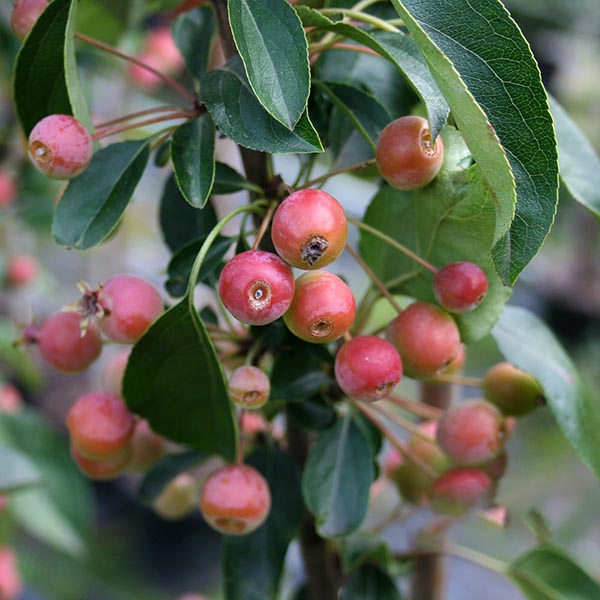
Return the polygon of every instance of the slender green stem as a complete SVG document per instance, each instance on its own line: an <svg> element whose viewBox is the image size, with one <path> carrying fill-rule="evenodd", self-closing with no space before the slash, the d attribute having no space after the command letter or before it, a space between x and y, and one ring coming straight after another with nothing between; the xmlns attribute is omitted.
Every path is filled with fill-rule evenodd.
<svg viewBox="0 0 600 600"><path fill-rule="evenodd" d="M218 222L208 235L203 243L197 256L193 264L189 280L187 292L190 309L193 310L194 304L194 296L193 292L196 285L202 264L207 254L215 240L227 223L240 214L247 212L260 213L264 211L262 200L252 204L239 207L229 213Z"/></svg>
<svg viewBox="0 0 600 600"><path fill-rule="evenodd" d="M321 14L326 15L333 15L342 14L346 17L371 24L375 27L386 31L397 32L398 30L395 26L391 25L386 21L375 16L361 11L360 10L339 8L332 8L330 9L320 9Z"/></svg>
<svg viewBox="0 0 600 600"><path fill-rule="evenodd" d="M443 415L443 411L411 400L394 394L385 397L385 401L389 402L400 408L417 416L430 420L439 420Z"/></svg>
<svg viewBox="0 0 600 600"><path fill-rule="evenodd" d="M264 236L271 221L274 212L277 206L277 202L272 202L269 207L262 221L259 229L256 235L256 237L252 246L252 250L257 250Z"/></svg>
<svg viewBox="0 0 600 600"><path fill-rule="evenodd" d="M417 425L394 412L382 406L377 402L373 407L378 413L387 419L395 423L408 431L412 434L428 442L432 443L436 442L433 438L425 432Z"/></svg>
<svg viewBox="0 0 600 600"><path fill-rule="evenodd" d="M341 174L355 172L367 168L375 163L375 159L370 159L357 164L335 170L330 171L320 176L308 181L304 183L303 187L310 187L320 183L324 182L333 177Z"/></svg>
<svg viewBox="0 0 600 600"><path fill-rule="evenodd" d="M434 266L399 242L376 229L359 220L349 216L347 216L347 220L363 230L380 239L392 247L401 252L411 259L419 264L434 274L437 274L438 270Z"/></svg>
<svg viewBox="0 0 600 600"><path fill-rule="evenodd" d="M479 378L470 377L457 374L446 374L440 373L434 377L429 381L434 382L453 384L466 386L473 387L482 387L483 380Z"/></svg>
<svg viewBox="0 0 600 600"><path fill-rule="evenodd" d="M509 567L508 563L494 558L482 553L447 541L442 550L443 554L460 558L479 565L487 569L495 572L504 575L508 572Z"/></svg>

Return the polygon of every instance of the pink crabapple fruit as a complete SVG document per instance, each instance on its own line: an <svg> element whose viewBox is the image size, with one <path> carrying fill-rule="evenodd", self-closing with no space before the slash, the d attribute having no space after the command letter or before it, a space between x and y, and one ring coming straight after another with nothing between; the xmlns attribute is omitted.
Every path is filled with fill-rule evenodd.
<svg viewBox="0 0 600 600"><path fill-rule="evenodd" d="M0 207L7 207L13 204L17 196L17 189L14 178L4 171L0 171Z"/></svg>
<svg viewBox="0 0 600 600"><path fill-rule="evenodd" d="M485 272L476 264L464 261L458 261L446 265L434 276L433 287L435 296L440 305L450 313L464 313L475 309L485 297L488 289L488 281Z"/></svg>
<svg viewBox="0 0 600 600"><path fill-rule="evenodd" d="M228 389L229 395L232 401L242 407L248 409L256 409L261 407L267 402L270 392L270 381L266 374L258 367L247 365L243 365L234 370L229 378Z"/></svg>
<svg viewBox="0 0 600 600"><path fill-rule="evenodd" d="M227 465L218 469L209 476L202 487L200 498L200 510L207 523L220 532L231 535L240 535L248 533L258 528L267 518L271 508L271 497L268 485L263 476L255 469L248 465Z"/></svg>
<svg viewBox="0 0 600 600"><path fill-rule="evenodd" d="M25 330L24 339L26 343L36 343L44 359L58 370L67 373L78 372L88 367L100 355L102 348L102 340L97 326L90 321L83 331L81 315L75 312L58 312L47 318L39 328L31 325Z"/></svg>
<svg viewBox="0 0 600 600"><path fill-rule="evenodd" d="M331 263L341 254L345 246L347 235L347 223L344 209L338 201L326 192L318 189L302 189L291 194L279 205L273 217L271 232L273 243L277 252L286 262L295 267L306 270L318 269Z"/></svg>
<svg viewBox="0 0 600 600"><path fill-rule="evenodd" d="M400 381L402 374L402 364L400 356L394 346L385 340L376 336L368 335L355 337L342 345L336 356L335 363L335 376L339 385L346 394L353 397L369 401L376 401L388 395Z"/></svg>
<svg viewBox="0 0 600 600"><path fill-rule="evenodd" d="M101 386L104 391L117 395L122 395L122 381L131 350L129 348L120 351L110 357L105 364L101 376Z"/></svg>
<svg viewBox="0 0 600 600"><path fill-rule="evenodd" d="M71 407L67 415L66 421L72 444L79 454L94 460L100 460L115 458L125 452L129 453L129 445L134 429L134 418L119 396L103 392L92 392L79 397Z"/></svg>
<svg viewBox="0 0 600 600"><path fill-rule="evenodd" d="M60 114L53 114L44 118L36 124L29 135L28 146L30 159L37 170L54 179L71 179L82 173L86 169L92 157L93 151L92 139L88 131L78 120L71 116Z"/></svg>
<svg viewBox="0 0 600 600"><path fill-rule="evenodd" d="M154 510L158 515L167 520L173 521L181 519L189 515L196 510L198 501L198 483L194 477L187 473L180 473L165 486L157 498L153 501L152 506Z"/></svg>
<svg viewBox="0 0 600 600"><path fill-rule="evenodd" d="M502 415L494 405L483 400L466 400L446 410L438 425L437 434L437 440L440 446L455 464L466 466L478 465L491 461L502 451L504 444L504 421Z"/></svg>
<svg viewBox="0 0 600 600"><path fill-rule="evenodd" d="M129 463L131 454L129 450L120 453L113 457L102 459L92 459L85 456L78 451L74 444L71 444L70 450L72 459L83 474L90 479L100 481L110 480L115 478L123 472Z"/></svg>
<svg viewBox="0 0 600 600"><path fill-rule="evenodd" d="M460 347L460 336L457 325L449 314L432 304L420 301L414 301L393 320L389 323L386 329L386 337L397 349L402 359L405 373L411 377L431 377L446 368L456 356Z"/></svg>
<svg viewBox="0 0 600 600"><path fill-rule="evenodd" d="M127 464L127 470L134 473L144 473L151 467L158 462L165 452L166 442L164 438L152 430L147 420L143 419L138 419L135 424L134 431L130 442L131 452L131 456Z"/></svg>
<svg viewBox="0 0 600 600"><path fill-rule="evenodd" d="M294 292L294 278L291 269L283 260L273 253L260 250L250 250L235 255L224 267L219 278L218 289L221 300L229 312L241 322L252 325L265 325L274 321L283 315L290 305Z"/></svg>
<svg viewBox="0 0 600 600"><path fill-rule="evenodd" d="M11 16L11 26L14 32L20 40L23 40L28 34L37 20L48 4L48 0L15 0L13 3L13 8Z"/></svg>
<svg viewBox="0 0 600 600"><path fill-rule="evenodd" d="M480 469L471 467L455 467L444 472L431 486L431 507L437 512L454 516L460 515L468 510L477 506L484 506L490 502L493 491L493 482L489 475Z"/></svg>
<svg viewBox="0 0 600 600"><path fill-rule="evenodd" d="M17 600L21 595L23 591L23 585L18 566L16 555L13 549L8 546L0 546L0 600Z"/></svg>
<svg viewBox="0 0 600 600"><path fill-rule="evenodd" d="M17 387L10 383L7 383L0 385L0 413L9 414L14 414L22 410L24 404L23 397Z"/></svg>
<svg viewBox="0 0 600 600"><path fill-rule="evenodd" d="M443 163L444 149L441 137L437 137L433 144L427 121L420 116L405 116L397 119L388 124L382 131L379 137L376 148L376 163L382 177L394 188L407 191L421 188L433 180L438 173Z"/></svg>
<svg viewBox="0 0 600 600"><path fill-rule="evenodd" d="M6 278L8 283L15 286L22 286L32 282L36 279L39 271L39 263L35 257L27 254L19 254L9 258L6 267Z"/></svg>
<svg viewBox="0 0 600 600"><path fill-rule="evenodd" d="M350 289L342 279L327 271L311 271L303 274L296 281L296 287L291 305L284 315L284 322L293 334L306 341L316 343L328 343L341 337L348 331L354 320L356 308L354 297Z"/></svg>

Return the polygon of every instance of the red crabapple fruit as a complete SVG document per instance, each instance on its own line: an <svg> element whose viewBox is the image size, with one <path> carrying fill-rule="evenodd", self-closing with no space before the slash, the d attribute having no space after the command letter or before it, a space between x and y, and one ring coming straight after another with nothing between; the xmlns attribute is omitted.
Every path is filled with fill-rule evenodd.
<svg viewBox="0 0 600 600"><path fill-rule="evenodd" d="M402 364L400 356L392 344L381 338L371 335L366 335L353 338L342 346L336 356L335 363L335 376L338 383L344 392L350 396L370 401L379 400L389 394L400 381L402 373Z"/></svg>
<svg viewBox="0 0 600 600"><path fill-rule="evenodd" d="M181 519L189 515L197 509L198 499L198 483L194 477L187 473L180 473L165 486L157 498L153 501L152 506L155 512L163 518L172 521Z"/></svg>
<svg viewBox="0 0 600 600"><path fill-rule="evenodd" d="M19 390L11 383L7 383L0 385L0 413L9 414L15 414L22 410L24 403L23 398Z"/></svg>
<svg viewBox="0 0 600 600"><path fill-rule="evenodd" d="M165 439L153 431L148 422L144 419L140 419L136 421L134 431L130 441L131 455L127 465L127 470L136 473L144 473L162 457L165 451Z"/></svg>
<svg viewBox="0 0 600 600"><path fill-rule="evenodd" d="M331 263L341 254L345 246L347 235L347 223L344 209L338 201L326 192L318 189L302 189L291 194L279 206L274 214L271 233L273 243L278 254L292 266L306 270L318 269Z"/></svg>
<svg viewBox="0 0 600 600"><path fill-rule="evenodd" d="M102 330L111 340L121 343L134 343L141 337L152 323L163 311L163 303L159 292L153 285L144 279L133 275L123 274L112 277L95 292L89 293L96 296L97 306L101 309L102 317L99 323Z"/></svg>
<svg viewBox="0 0 600 600"><path fill-rule="evenodd" d="M29 326L24 333L24 342L37 344L40 352L46 361L60 371L67 373L72 373L80 371L88 367L99 355L102 349L102 340L97 327L93 322L89 322L86 328L82 331L82 318L77 312L59 312L49 316L38 329L33 326Z"/></svg>
<svg viewBox="0 0 600 600"><path fill-rule="evenodd" d="M249 250L236 255L226 264L221 273L218 286L219 295L228 311L241 322L252 325L265 325L274 321L283 315L290 305L294 292L294 278L291 269L283 260L273 253L260 250Z"/></svg>
<svg viewBox="0 0 600 600"><path fill-rule="evenodd" d="M444 154L443 142L439 135L433 144L427 121L420 116L404 116L389 123L382 131L378 140L376 150L376 162L381 175L391 186L399 190L413 190L421 188L432 181L438 173L442 165Z"/></svg>
<svg viewBox="0 0 600 600"><path fill-rule="evenodd" d="M30 133L28 143L29 155L36 169L51 178L58 179L72 179L84 171L92 158L93 150L92 138L87 130L78 120L71 116L60 114L54 114L46 117L37 123Z"/></svg>
<svg viewBox="0 0 600 600"><path fill-rule="evenodd" d="M11 26L14 32L20 40L23 40L28 34L37 20L48 4L48 0L15 0L13 3L13 8L11 16Z"/></svg>
<svg viewBox="0 0 600 600"><path fill-rule="evenodd" d="M305 273L296 280L296 287L291 305L284 315L284 321L292 333L303 340L316 343L326 343L336 340L345 334L353 323L356 309L354 297L349 287L337 276L327 271L315 271Z"/></svg>
<svg viewBox="0 0 600 600"><path fill-rule="evenodd" d="M103 481L113 479L122 473L129 464L131 454L129 450L120 453L113 457L102 459L92 459L85 456L78 451L74 444L71 444L70 450L72 458L82 473L90 479L94 480Z"/></svg>
<svg viewBox="0 0 600 600"><path fill-rule="evenodd" d="M430 492L432 509L437 512L457 516L476 506L483 506L488 503L493 492L493 480L481 469L474 468L456 467L445 472L432 484Z"/></svg>
<svg viewBox="0 0 600 600"><path fill-rule="evenodd" d="M543 393L539 384L531 375L519 369L508 362L501 362L490 368L483 379L482 388L484 397L499 408L504 415L519 416L529 413L543 403Z"/></svg>
<svg viewBox="0 0 600 600"><path fill-rule="evenodd" d="M402 359L405 373L411 377L430 377L445 369L452 361L460 350L460 335L456 324L449 314L432 304L420 301L416 301L411 304L389 323L386 329L386 337L397 349Z"/></svg>
<svg viewBox="0 0 600 600"><path fill-rule="evenodd" d="M17 195L17 189L14 178L4 171L0 171L0 207L7 207L13 204Z"/></svg>
<svg viewBox="0 0 600 600"><path fill-rule="evenodd" d="M117 395L122 395L122 381L131 350L128 348L112 355L105 364L101 376L101 386L104 391Z"/></svg>
<svg viewBox="0 0 600 600"><path fill-rule="evenodd" d="M30 255L24 254L12 256L8 261L6 268L6 278L8 283L15 286L21 286L30 283L36 279L39 271L39 264L36 258Z"/></svg>
<svg viewBox="0 0 600 600"><path fill-rule="evenodd" d="M488 291L488 281L485 272L477 265L470 262L461 261L448 264L438 271L434 278L433 287L435 296L440 305L448 311L454 313L464 313L475 309L482 301Z"/></svg>
<svg viewBox="0 0 600 600"><path fill-rule="evenodd" d="M270 511L271 503L271 497L268 485L263 476L253 467L246 465L227 465L217 470L208 477L202 488L200 498L200 510L207 523L220 532L232 535L240 535L248 533L258 528L266 519Z"/></svg>
<svg viewBox="0 0 600 600"><path fill-rule="evenodd" d="M440 446L453 462L459 465L478 465L491 461L502 451L504 443L504 430L503 417L495 406L483 400L467 400L446 410L438 425L437 434L437 440Z"/></svg>
<svg viewBox="0 0 600 600"><path fill-rule="evenodd" d="M270 381L266 374L258 367L247 365L243 365L234 370L229 379L228 390L231 400L235 403L247 409L255 409L261 407L267 402L270 392Z"/></svg>
<svg viewBox="0 0 600 600"><path fill-rule="evenodd" d="M5 600L16 600L21 596L23 589L23 585L18 566L16 555L13 549L7 546L0 546L0 599Z"/></svg>
<svg viewBox="0 0 600 600"><path fill-rule="evenodd" d="M119 396L103 392L92 392L79 397L69 410L66 421L72 443L79 454L95 460L101 460L116 457L124 452L129 453L129 445L134 429L134 418Z"/></svg>

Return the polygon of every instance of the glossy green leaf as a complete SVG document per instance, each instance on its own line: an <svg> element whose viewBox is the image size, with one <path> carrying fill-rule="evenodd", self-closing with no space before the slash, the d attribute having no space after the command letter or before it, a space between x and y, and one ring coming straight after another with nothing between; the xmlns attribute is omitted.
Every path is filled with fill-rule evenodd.
<svg viewBox="0 0 600 600"><path fill-rule="evenodd" d="M445 4L442 11L437 0L392 0L394 6L422 51L436 81L449 104L454 118L495 197L497 213L494 258L496 267L504 282L511 284L539 250L553 223L558 195L558 169L556 141L546 95L538 68L527 42L502 4L492 0L461 0Z"/></svg>
<svg viewBox="0 0 600 600"><path fill-rule="evenodd" d="M561 180L573 198L583 205L600 218L600 159L590 142L557 101L550 95L549 100L554 122L558 144L560 172Z"/></svg>
<svg viewBox="0 0 600 600"><path fill-rule="evenodd" d="M201 210L192 207L186 202L175 181L173 174L166 181L161 198L159 216L161 229L165 242L171 251L175 252L179 249L202 236L206 236L217 223L217 217L213 206L209 203Z"/></svg>
<svg viewBox="0 0 600 600"><path fill-rule="evenodd" d="M2 465L0 472L0 493L6 493L21 488L34 485L39 484L41 479L41 475L39 471L27 456L11 447L0 445L0 465Z"/></svg>
<svg viewBox="0 0 600 600"><path fill-rule="evenodd" d="M511 563L507 573L521 589L529 600L590 600L594 598L600 598L600 584L596 581L567 555L557 548L550 545L541 545L521 556Z"/></svg>
<svg viewBox="0 0 600 600"><path fill-rule="evenodd" d="M176 19L172 27L173 38L184 59L188 72L198 81L205 73L208 67L212 45L216 36L216 29L214 15L212 9L207 6L199 6L192 10L185 12Z"/></svg>
<svg viewBox="0 0 600 600"><path fill-rule="evenodd" d="M310 431L322 431L327 429L334 425L337 419L337 414L334 408L326 404L317 396L308 400L292 402L287 405L286 410L300 426Z"/></svg>
<svg viewBox="0 0 600 600"><path fill-rule="evenodd" d="M85 250L100 244L113 232L120 222L149 159L149 147L150 139L139 141L130 141L113 144L96 152L86 170L70 182L56 208L51 232L56 242L63 246L80 250Z"/></svg>
<svg viewBox="0 0 600 600"><path fill-rule="evenodd" d="M308 45L302 25L296 13L287 0L270 0L267 4L262 0L229 0L228 7L229 19L234 40L245 67L249 82L258 100L271 116L290 130L294 129L306 107L310 89L310 73L308 57Z"/></svg>
<svg viewBox="0 0 600 600"><path fill-rule="evenodd" d="M342 589L340 600L401 600L401 596L390 576L379 568L373 565L365 565L352 572L347 582Z"/></svg>
<svg viewBox="0 0 600 600"><path fill-rule="evenodd" d="M404 192L385 186L376 194L365 213L364 222L399 242L438 268L453 261L466 260L478 264L486 273L489 285L486 297L474 311L455 316L464 342L468 343L486 335L497 321L511 290L503 285L494 267L491 252L493 246L496 214L493 197L477 165L465 168L469 160L469 153L456 130L447 127L442 135L446 149L443 168L432 184L413 192ZM396 293L404 293L426 301L435 302L432 286L433 275L390 245L369 233L361 232L359 249L363 257L379 277Z"/></svg>
<svg viewBox="0 0 600 600"><path fill-rule="evenodd" d="M307 507L315 518L318 532L322 537L336 537L348 535L359 527L365 517L369 501L369 490L374 478L373 455L370 442L349 413L333 427L321 434L311 451L303 473L302 490Z"/></svg>
<svg viewBox="0 0 600 600"><path fill-rule="evenodd" d="M204 453L192 450L174 454L170 454L163 458L146 473L140 485L139 492L139 496L142 501L149 504L155 500L161 493L166 486L178 475L195 466L208 456Z"/></svg>
<svg viewBox="0 0 600 600"><path fill-rule="evenodd" d="M260 191L260 189L249 181L234 169L228 165L220 162L216 162L215 169L215 177L212 192L214 194L231 194L243 190Z"/></svg>
<svg viewBox="0 0 600 600"><path fill-rule="evenodd" d="M123 394L127 404L132 411L147 419L153 430L176 442L187 444L197 450L211 454L220 454L227 460L233 460L236 452L236 425L232 407L227 393L226 382L213 345L202 322L196 312L190 310L189 300L186 296L182 301L162 314L135 345L128 361L123 383Z"/></svg>
<svg viewBox="0 0 600 600"><path fill-rule="evenodd" d="M598 431L600 431L600 406L588 387L581 377L576 367L551 331L539 318L523 308L507 307L492 334L500 350L507 360L529 373L537 379L542 387L546 401L564 435L592 471L600 478L600 447L598 443Z"/></svg>
<svg viewBox="0 0 600 600"><path fill-rule="evenodd" d="M272 502L270 514L264 524L254 532L244 536L225 536L223 554L226 597L229 600L271 600L276 598L288 546L298 533L304 517L304 509L301 498L300 477L296 466L287 455L276 447L263 447L252 453L246 462L261 472L267 481L271 494Z"/></svg>
<svg viewBox="0 0 600 600"><path fill-rule="evenodd" d="M355 87L349 85L315 81L314 85L324 92L330 99L348 118L371 147L374 154L378 138L381 131L392 119L383 106L369 94Z"/></svg>
<svg viewBox="0 0 600 600"><path fill-rule="evenodd" d="M189 204L196 208L203 208L208 200L212 189L215 176L215 129L212 120L206 115L199 118L193 119L182 124L175 130L172 140L171 153L175 177L182 194Z"/></svg>
<svg viewBox="0 0 600 600"><path fill-rule="evenodd" d="M235 142L244 147L264 152L279 153L311 153L324 151L318 136L305 110L292 132L268 114L255 97L246 78L241 60L233 59L224 68L211 71L203 78L201 86L203 91L202 98L210 112L213 119L218 128Z"/></svg>
<svg viewBox="0 0 600 600"><path fill-rule="evenodd" d="M70 0L53 0L36 22L18 54L14 71L14 103L21 126L26 136L41 119L51 114L66 114L74 116L88 126L90 125L87 109L79 84L75 58L74 31L77 2Z"/></svg>
<svg viewBox="0 0 600 600"><path fill-rule="evenodd" d="M403 32L373 31L368 31L347 23L334 22L317 11L303 6L296 7L305 26L309 26L333 32L353 40L375 51L392 63L401 71L425 105L432 135L436 137L441 131L448 116L449 108L435 80L432 76L416 43Z"/></svg>

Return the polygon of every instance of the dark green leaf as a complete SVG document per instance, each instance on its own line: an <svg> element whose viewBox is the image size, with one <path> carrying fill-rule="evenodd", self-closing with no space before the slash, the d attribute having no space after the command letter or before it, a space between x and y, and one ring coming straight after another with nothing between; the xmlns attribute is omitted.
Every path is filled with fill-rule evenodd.
<svg viewBox="0 0 600 600"><path fill-rule="evenodd" d="M123 395L130 409L148 420L152 430L176 442L187 444L193 448L211 454L220 454L227 460L233 460L236 453L236 424L223 373L214 348L202 322L195 311L190 310L189 298L185 297L181 302L162 314L135 345L128 361L123 383Z"/></svg>
<svg viewBox="0 0 600 600"><path fill-rule="evenodd" d="M203 208L207 201L211 192L215 176L215 127L209 116L205 116L185 122L176 129L173 135L171 153L175 177L181 192L190 205L196 208Z"/></svg>
<svg viewBox="0 0 600 600"><path fill-rule="evenodd" d="M325 404L317 398L309 400L289 403L287 409L293 418L304 428L313 431L322 431L329 428L334 425L337 419L337 414L333 408Z"/></svg>
<svg viewBox="0 0 600 600"><path fill-rule="evenodd" d="M287 0L271 0L267 4L262 0L228 0L229 19L234 39L244 65L250 85L259 101L269 114L288 129L293 130L305 110L310 90L310 73L308 57L308 45L302 25L296 13Z"/></svg>
<svg viewBox="0 0 600 600"><path fill-rule="evenodd" d="M260 189L250 182L234 169L228 165L217 161L215 167L215 177L212 194L231 194L245 189L248 190L258 191Z"/></svg>
<svg viewBox="0 0 600 600"><path fill-rule="evenodd" d="M140 485L139 492L140 499L144 502L149 504L155 500L161 493L166 486L178 475L189 469L205 459L207 455L201 452L195 451L185 451L175 454L167 455L146 474Z"/></svg>
<svg viewBox="0 0 600 600"><path fill-rule="evenodd" d="M0 472L0 493L5 493L13 491L20 488L35 485L40 483L41 475L39 471L27 456L11 447L0 445L0 465L2 465Z"/></svg>
<svg viewBox="0 0 600 600"><path fill-rule="evenodd" d="M401 596L390 576L379 568L373 565L365 565L353 572L348 581L343 588L340 598L342 600L401 600Z"/></svg>
<svg viewBox="0 0 600 600"><path fill-rule="evenodd" d="M369 32L347 23L335 23L317 11L300 5L297 9L305 26L310 26L334 32L349 38L374 50L392 63L402 72L426 106L431 132L434 138L441 132L449 113L449 108L428 68L416 43L408 36L401 32L393 32L381 31Z"/></svg>
<svg viewBox="0 0 600 600"><path fill-rule="evenodd" d="M357 529L365 517L369 501L369 490L374 478L374 457L369 441L349 413L333 427L322 434L311 451L303 474L302 491L307 507L315 518L319 534L325 537L337 537L347 535Z"/></svg>
<svg viewBox="0 0 600 600"><path fill-rule="evenodd" d="M508 574L522 590L530 600L588 600L600 598L600 585L586 572L569 557L560 550L550 545L541 545L528 552L515 560L509 567Z"/></svg>
<svg viewBox="0 0 600 600"><path fill-rule="evenodd" d="M340 557L342 563L342 567L345 572L352 571L367 561L387 564L392 558L391 552L388 546L383 539L375 535L363 532L359 532L345 539Z"/></svg>
<svg viewBox="0 0 600 600"><path fill-rule="evenodd" d="M175 297L180 297L186 294L189 279L194 261L206 236L205 236L180 248L173 256L168 266L168 278L164 286L170 294ZM215 271L220 264L224 256L235 239L218 236L208 252L200 270L198 278L198 282L205 282Z"/></svg>
<svg viewBox="0 0 600 600"><path fill-rule="evenodd" d="M527 42L501 3L487 0L461 0L445 4L442 11L438 0L392 0L394 6L422 51L436 81L451 108L455 120L496 199L497 214L494 257L496 267L504 282L512 284L542 245L553 223L558 195L558 167L556 141L546 95L538 68Z"/></svg>
<svg viewBox="0 0 600 600"><path fill-rule="evenodd" d="M495 270L491 256L494 240L495 220L494 199L477 165L466 168L470 155L457 131L448 126L442 135L446 148L443 168L433 183L418 191L402 192L385 185L374 198L365 213L365 223L390 236L439 268L452 261L465 260L478 264L487 274L489 286L486 298L474 311L455 316L464 342L470 342L481 338L489 332L499 317L511 291L504 286ZM361 232L360 253L375 272L394 292L407 293L421 300L434 302L431 273L386 243L365 232Z"/></svg>
<svg viewBox="0 0 600 600"><path fill-rule="evenodd" d="M589 141L560 105L553 97L548 97L554 122L558 144L560 172L561 180L575 200L585 206L598 217L600 217L600 160L593 147Z"/></svg>
<svg viewBox="0 0 600 600"><path fill-rule="evenodd" d="M172 26L173 38L185 61L187 69L192 76L198 80L204 75L208 67L211 50L216 34L215 21L212 9L207 6L200 6L179 16Z"/></svg>
<svg viewBox="0 0 600 600"><path fill-rule="evenodd" d="M139 141L130 141L113 144L96 152L87 168L81 175L70 181L55 211L52 229L54 239L60 245L81 250L88 249L102 243L117 227L125 211L148 162L150 139Z"/></svg>
<svg viewBox="0 0 600 600"><path fill-rule="evenodd" d="M160 208L160 225L165 242L171 251L175 252L187 244L194 241L200 237L206 236L217 223L217 218L213 206L209 203L201 210L193 208L185 201L172 175L166 182L161 199Z"/></svg>
<svg viewBox="0 0 600 600"><path fill-rule="evenodd" d="M370 146L374 154L380 131L392 120L381 104L370 95L360 89L348 85L323 82L314 82L316 86L324 92L339 109L343 111Z"/></svg>
<svg viewBox="0 0 600 600"><path fill-rule="evenodd" d="M247 458L247 463L255 467L264 475L270 488L272 500L271 512L265 523L254 532L244 536L225 536L224 541L224 567L226 596L228 600L273 600L277 593L288 545L297 534L304 516L304 511L301 499L300 478L296 465L277 447L265 447L259 449Z"/></svg>
<svg viewBox="0 0 600 600"><path fill-rule="evenodd" d="M598 443L598 431L600 431L600 406L586 384L582 379L577 369L549 328L537 317L525 309L514 307L507 307L492 333L497 344L505 358L537 379L542 387L548 405L564 435L592 471L600 478L600 447Z"/></svg>
<svg viewBox="0 0 600 600"><path fill-rule="evenodd" d="M255 97L248 83L240 60L233 59L222 69L211 71L202 80L203 100L218 128L235 142L247 148L265 152L278 153L311 153L323 151L322 145L306 111L302 115L292 132L268 114Z"/></svg>
<svg viewBox="0 0 600 600"><path fill-rule="evenodd" d="M24 133L27 137L37 122L51 114L64 114L73 115L88 127L90 123L87 108L80 89L75 60L74 31L77 2L70 0L54 0L40 16L25 41L18 55L14 71L14 100L16 111Z"/></svg>

